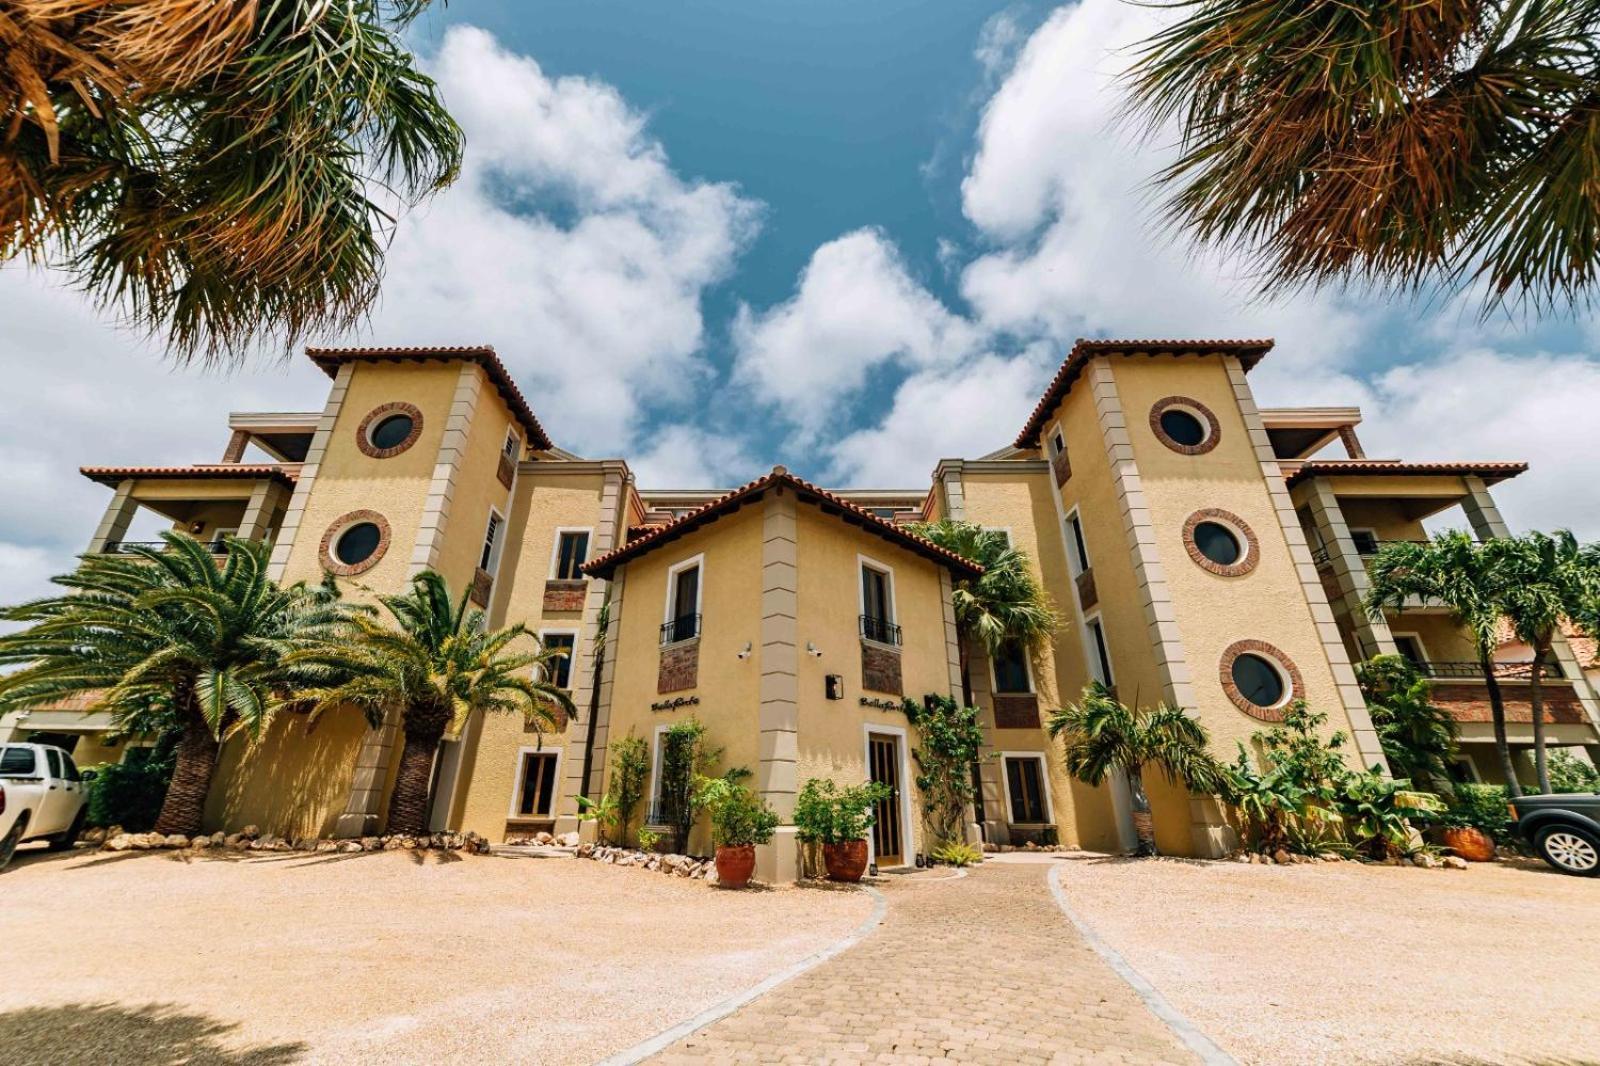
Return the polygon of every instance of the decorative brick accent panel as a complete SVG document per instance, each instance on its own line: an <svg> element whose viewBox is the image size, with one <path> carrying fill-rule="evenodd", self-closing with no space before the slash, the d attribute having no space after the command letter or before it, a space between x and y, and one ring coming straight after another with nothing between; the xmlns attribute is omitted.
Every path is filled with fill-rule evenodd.
<svg viewBox="0 0 1600 1066"><path fill-rule="evenodd" d="M1259 562L1259 542L1251 529L1243 519L1229 511L1217 508L1205 508L1194 513L1186 520L1183 530L1183 541L1188 554L1195 563L1211 573L1226 577L1242 576L1252 571ZM1200 549L1195 539L1195 531L1200 524L1207 521L1218 523L1231 529L1241 541L1242 554L1238 561L1232 564L1220 564L1207 557Z"/></svg>
<svg viewBox="0 0 1600 1066"><path fill-rule="evenodd" d="M488 607L493 584L493 576L479 567L475 570L469 591L469 596L472 602L483 608Z"/></svg>
<svg viewBox="0 0 1600 1066"><path fill-rule="evenodd" d="M901 696L903 691L901 655L898 650L862 640L862 685L864 689Z"/></svg>
<svg viewBox="0 0 1600 1066"><path fill-rule="evenodd" d="M1486 686L1482 684L1436 685L1431 690L1431 701L1448 712L1458 723L1490 723L1493 719ZM1575 695L1570 682L1551 680L1545 682L1543 695L1544 717L1547 723L1562 724L1584 724L1587 720L1581 703ZM1501 681L1507 721L1511 723L1532 723L1532 710L1525 685Z"/></svg>
<svg viewBox="0 0 1600 1066"><path fill-rule="evenodd" d="M249 433L243 430L233 430L229 442L221 459L221 463L235 464L240 462L248 445L250 437Z"/></svg>
<svg viewBox="0 0 1600 1066"><path fill-rule="evenodd" d="M1038 729L1040 725L1038 699L1035 694L995 694L993 698L994 722L996 728L1028 729Z"/></svg>
<svg viewBox="0 0 1600 1066"><path fill-rule="evenodd" d="M361 574L373 568L383 557L391 541L391 529L385 517L376 511L362 509L346 513L335 520L324 533L320 543L320 557L325 570L337 576L349 577ZM377 548L367 559L355 564L343 564L333 555L332 550L336 538L350 527L361 522L370 522L377 526L380 532L380 538Z"/></svg>
<svg viewBox="0 0 1600 1066"><path fill-rule="evenodd" d="M1098 593L1092 568L1081 572L1075 580L1082 609L1086 611L1094 607L1098 602Z"/></svg>
<svg viewBox="0 0 1600 1066"><path fill-rule="evenodd" d="M697 684L699 639L666 646L661 649L658 676L658 694L662 694L693 689Z"/></svg>
<svg viewBox="0 0 1600 1066"><path fill-rule="evenodd" d="M543 599L543 609L547 612L576 612L584 609L587 590L587 581L580 579L574 580L548 580L545 585Z"/></svg>
<svg viewBox="0 0 1600 1066"><path fill-rule="evenodd" d="M375 408L364 417L357 430L356 443L361 453L374 458L388 458L399 454L410 448L421 435L423 424L422 412L414 405L404 402L391 402ZM404 414L411 418L412 424L411 432L399 444L386 448L379 448L373 445L369 436L370 428L390 414Z"/></svg>
<svg viewBox="0 0 1600 1066"><path fill-rule="evenodd" d="M1070 479L1072 471L1068 454L1064 449L1052 459L1052 467L1057 487L1063 485Z"/></svg>
<svg viewBox="0 0 1600 1066"><path fill-rule="evenodd" d="M1149 418L1150 427L1158 440L1170 449L1185 455L1199 455L1213 450L1220 442L1220 424L1214 413L1207 407L1196 400L1181 396L1170 396L1157 401L1152 407ZM1197 415L1207 424L1207 435L1198 445L1184 445L1169 436L1162 427L1160 422L1162 414L1174 407L1184 408Z"/></svg>
<svg viewBox="0 0 1600 1066"><path fill-rule="evenodd" d="M1303 696L1305 691L1303 680L1295 664L1281 651L1267 642L1256 640L1240 640L1225 649L1220 661L1219 676L1222 688L1232 702L1246 713L1262 721L1281 722L1284 718L1284 708L1294 700ZM1232 672L1235 661L1241 654L1252 653L1268 659L1277 665L1286 676L1289 690L1281 704L1274 708L1264 708L1253 703L1239 691L1233 680Z"/></svg>
<svg viewBox="0 0 1600 1066"><path fill-rule="evenodd" d="M514 480L517 467L517 458L502 451L499 459L497 469L497 478L504 487L511 488Z"/></svg>

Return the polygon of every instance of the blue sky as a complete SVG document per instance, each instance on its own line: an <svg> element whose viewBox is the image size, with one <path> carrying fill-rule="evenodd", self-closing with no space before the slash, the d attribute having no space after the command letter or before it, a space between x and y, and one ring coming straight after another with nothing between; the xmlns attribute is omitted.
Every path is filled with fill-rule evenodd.
<svg viewBox="0 0 1600 1066"><path fill-rule="evenodd" d="M1145 182L1171 148L1167 130L1139 142L1113 125L1123 47L1149 33L1163 14L1119 0L1006 4L644 2L455 1L420 21L412 40L468 135L466 167L458 184L401 220L371 328L327 343L494 343L559 443L582 454L627 456L646 486L736 485L778 462L832 485L924 485L938 457L981 454L1008 442L1075 336L1277 336L1279 347L1251 378L1262 404L1361 404L1368 452L1378 456L1532 460L1535 469L1499 492L1511 524L1600 534L1591 427L1600 397L1599 329L1588 315L1532 324L1477 320L1472 300L1393 301L1365 292L1314 292L1268 303L1255 300L1238 264L1157 228ZM301 359L263 355L232 375L172 370L158 352L39 270L0 268L0 500L0 602L34 593L86 543L107 495L75 474L83 463L214 461L222 452L228 410L317 408L327 383Z"/></svg>

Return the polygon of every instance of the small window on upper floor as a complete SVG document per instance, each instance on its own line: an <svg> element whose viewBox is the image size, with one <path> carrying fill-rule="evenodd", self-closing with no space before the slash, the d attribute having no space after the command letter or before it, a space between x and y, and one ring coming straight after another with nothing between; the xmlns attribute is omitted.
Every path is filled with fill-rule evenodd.
<svg viewBox="0 0 1600 1066"><path fill-rule="evenodd" d="M1028 694L1033 691L1026 649L1019 641L1004 642L993 658L996 692L1000 694Z"/></svg>
<svg viewBox="0 0 1600 1066"><path fill-rule="evenodd" d="M1422 666L1427 662L1421 643L1415 636L1407 635L1395 635L1394 640L1398 653L1414 665Z"/></svg>
<svg viewBox="0 0 1600 1066"><path fill-rule="evenodd" d="M1060 429L1056 428L1053 432L1051 438L1051 451L1052 457L1062 455L1066 450L1066 446L1063 435Z"/></svg>
<svg viewBox="0 0 1600 1066"><path fill-rule="evenodd" d="M1364 556L1376 554L1379 548L1379 539L1375 530L1367 529L1354 529L1350 530L1351 538L1358 553Z"/></svg>
<svg viewBox="0 0 1600 1066"><path fill-rule="evenodd" d="M503 454L514 461L520 458L521 446L521 440L514 430L508 432L506 440L503 447Z"/></svg>
<svg viewBox="0 0 1600 1066"><path fill-rule="evenodd" d="M555 580L577 580L583 577L580 567L587 559L589 536L588 530L560 532L557 546L555 572L553 576Z"/></svg>
<svg viewBox="0 0 1600 1066"><path fill-rule="evenodd" d="M1069 559L1074 578L1091 568L1079 511L1074 510L1067 520Z"/></svg>
<svg viewBox="0 0 1600 1066"><path fill-rule="evenodd" d="M479 564L479 568L489 574L495 573L500 555L500 536L503 524L503 518L497 511L491 511L487 525Z"/></svg>
<svg viewBox="0 0 1600 1066"><path fill-rule="evenodd" d="M668 594L667 617L663 626L662 643L670 643L697 638L700 633L701 609L701 569L698 561L680 567L670 572Z"/></svg>
<svg viewBox="0 0 1600 1066"><path fill-rule="evenodd" d="M863 562L861 566L861 635L867 639L881 643L900 644L900 634L895 622L893 579L890 572L877 566Z"/></svg>
<svg viewBox="0 0 1600 1066"><path fill-rule="evenodd" d="M541 641L546 649L563 653L557 658L551 659L545 669L549 682L559 688L570 691L571 685L572 662L575 651L576 635L569 633L550 633L542 636Z"/></svg>
<svg viewBox="0 0 1600 1066"><path fill-rule="evenodd" d="M1095 680L1108 687L1114 685L1114 677L1103 625L1101 618L1097 617L1086 622L1093 647L1094 657L1091 664Z"/></svg>

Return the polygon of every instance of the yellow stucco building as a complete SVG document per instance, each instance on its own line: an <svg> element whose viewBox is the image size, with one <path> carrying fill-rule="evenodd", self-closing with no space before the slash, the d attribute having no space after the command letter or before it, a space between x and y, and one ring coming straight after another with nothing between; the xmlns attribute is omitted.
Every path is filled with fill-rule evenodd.
<svg viewBox="0 0 1600 1066"><path fill-rule="evenodd" d="M401 589L412 574L431 566L487 610L491 626L520 622L570 655L556 670L579 712L549 736L502 715L476 718L441 748L432 783L432 826L505 839L539 830L579 831L576 797L605 790L611 738L642 736L656 760L665 727L694 715L727 766L743 766L786 823L758 860L766 878L793 877L798 856L789 816L807 778L890 783L871 846L881 866L910 863L927 849L914 782L916 737L900 699L963 694L982 710L986 744L970 833L996 843L1035 841L1113 850L1133 839L1126 787L1072 782L1042 725L1046 714L1100 679L1127 702L1181 704L1202 719L1224 758L1303 697L1352 738L1351 760L1383 761L1351 664L1379 652L1405 653L1437 679L1436 698L1462 721L1463 779L1495 779L1485 696L1464 637L1439 609L1420 603L1372 620L1359 605L1367 587L1365 560L1385 541L1423 538L1423 521L1457 508L1481 538L1505 532L1489 489L1525 466L1503 462L1413 463L1364 456L1355 408L1258 409L1247 380L1271 341L1094 341L1075 345L1012 443L984 457L943 459L923 488L824 490L778 467L735 490L641 487L623 459L582 459L555 446L491 348L313 349L308 354L333 382L321 411L234 414L221 462L181 467L87 467L82 473L113 490L89 552L118 552L140 508L202 538L267 538L275 578L316 580L331 571L360 594ZM399 747L395 721L372 730L359 715L280 715L259 740L228 743L206 813L213 829L253 823L287 836L368 834L383 828ZM1032 560L1060 615L1056 636L1043 654L990 656L960 640L950 594L976 567L915 535L911 525L945 516L1004 531ZM1169 853L1215 855L1232 842L1217 804L1150 780L1159 846ZM1600 753L1600 705L1570 646L1558 643L1550 740ZM68 706L0 720L0 740L40 734L77 744L80 763L124 756L99 737L107 723ZM1514 745L1531 743L1525 663L1504 664ZM594 654L602 618L608 619L601 662Z"/></svg>

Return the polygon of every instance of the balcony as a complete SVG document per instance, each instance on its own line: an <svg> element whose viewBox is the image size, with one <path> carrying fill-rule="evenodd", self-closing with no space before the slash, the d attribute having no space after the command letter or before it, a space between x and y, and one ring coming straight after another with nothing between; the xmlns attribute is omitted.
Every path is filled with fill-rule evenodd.
<svg viewBox="0 0 1600 1066"><path fill-rule="evenodd" d="M1413 663L1423 675L1435 679L1482 680L1483 676L1480 664L1475 661L1430 661ZM1529 682L1532 676L1532 662L1494 662L1491 667L1497 680ZM1540 677L1545 681L1558 682L1566 681L1559 663L1545 663Z"/></svg>
<svg viewBox="0 0 1600 1066"><path fill-rule="evenodd" d="M902 633L901 628L885 619L867 615L859 615L859 630L862 638L881 644L897 646L902 645Z"/></svg>
<svg viewBox="0 0 1600 1066"><path fill-rule="evenodd" d="M1365 564L1370 566L1370 562L1384 546L1395 544L1426 544L1431 542L1427 540L1383 540L1355 539L1356 551ZM1318 568L1332 568L1332 555L1328 547L1317 547L1312 550L1313 561Z"/></svg>
<svg viewBox="0 0 1600 1066"><path fill-rule="evenodd" d="M697 613L676 618L660 625L660 644L664 646L696 639L701 632L702 615Z"/></svg>

